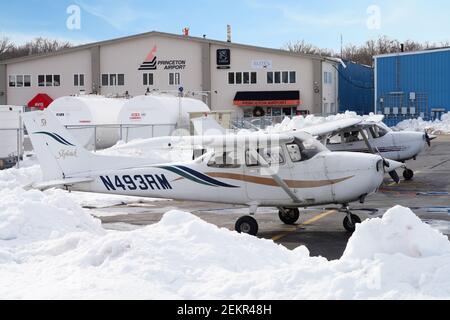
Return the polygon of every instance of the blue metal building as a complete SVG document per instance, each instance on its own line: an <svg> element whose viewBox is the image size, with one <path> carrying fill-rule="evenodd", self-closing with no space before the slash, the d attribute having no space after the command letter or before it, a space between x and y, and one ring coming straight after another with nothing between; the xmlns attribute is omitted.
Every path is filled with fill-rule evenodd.
<svg viewBox="0 0 450 320"><path fill-rule="evenodd" d="M450 112L450 48L445 48L416 52L412 52L383 55L375 57L375 98L376 112L386 115L386 122L390 125L394 125L398 122L405 119L421 117L425 119L433 119L438 118L445 112Z"/></svg>
<svg viewBox="0 0 450 320"><path fill-rule="evenodd" d="M339 68L339 112L354 111L361 115L368 114L374 111L374 70L372 67L358 64L350 61L344 61L346 66L340 65Z"/></svg>

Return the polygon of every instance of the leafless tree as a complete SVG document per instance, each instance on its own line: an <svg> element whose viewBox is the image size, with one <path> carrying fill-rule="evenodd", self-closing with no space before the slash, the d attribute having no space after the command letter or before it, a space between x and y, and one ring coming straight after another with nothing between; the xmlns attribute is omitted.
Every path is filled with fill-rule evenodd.
<svg viewBox="0 0 450 320"><path fill-rule="evenodd" d="M0 40L0 60L7 59L16 58L30 55L47 53L69 48L72 46L69 42L65 42L43 38L39 37L22 45L14 45L10 43L9 39L5 38L2 40Z"/></svg>
<svg viewBox="0 0 450 320"><path fill-rule="evenodd" d="M370 40L359 46L351 44L345 46L342 51L342 58L348 60L358 63L368 65L373 65L373 57L377 55L400 52L403 44L403 50L406 52L417 51L450 46L450 42L432 43L429 42L421 43L411 40L407 40L403 42L384 36L382 36L375 40ZM335 54L332 50L319 48L302 40L294 43L289 43L283 48L290 51L313 54L332 57L340 57L340 54Z"/></svg>

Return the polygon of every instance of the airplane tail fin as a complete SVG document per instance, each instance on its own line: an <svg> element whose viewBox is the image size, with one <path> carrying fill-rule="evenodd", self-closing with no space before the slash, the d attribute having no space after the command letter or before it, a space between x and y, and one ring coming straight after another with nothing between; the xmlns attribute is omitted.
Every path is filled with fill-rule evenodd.
<svg viewBox="0 0 450 320"><path fill-rule="evenodd" d="M58 180L79 175L92 170L92 163L95 155L84 149L60 122L55 116L48 112L41 112L37 111L28 113L23 116L24 121L35 152L41 165L45 180Z"/></svg>
<svg viewBox="0 0 450 320"><path fill-rule="evenodd" d="M195 132L195 134L200 136L211 135L224 135L226 134L226 130L214 119L210 117L199 117L201 118L196 118L191 120L193 124Z"/></svg>

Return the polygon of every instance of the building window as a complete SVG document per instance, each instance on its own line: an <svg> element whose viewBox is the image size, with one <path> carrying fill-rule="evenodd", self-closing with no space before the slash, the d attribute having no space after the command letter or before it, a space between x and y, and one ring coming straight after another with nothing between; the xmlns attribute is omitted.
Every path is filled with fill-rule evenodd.
<svg viewBox="0 0 450 320"><path fill-rule="evenodd" d="M31 87L31 75L25 75L24 78L24 87Z"/></svg>
<svg viewBox="0 0 450 320"><path fill-rule="evenodd" d="M267 83L269 84L273 84L274 82L274 73L272 72L267 72Z"/></svg>
<svg viewBox="0 0 450 320"><path fill-rule="evenodd" d="M38 75L38 86L41 87L54 87L52 86L59 87L61 84L61 79L60 75ZM31 81L31 75L30 77L30 83ZM30 85L31 87L31 82Z"/></svg>
<svg viewBox="0 0 450 320"><path fill-rule="evenodd" d="M291 85L292 84L295 84L296 82L296 73L295 71L291 71L289 76L290 80Z"/></svg>
<svg viewBox="0 0 450 320"><path fill-rule="evenodd" d="M46 78L45 82L45 86L48 87L54 86L53 85L53 76L51 75L46 75L45 78Z"/></svg>
<svg viewBox="0 0 450 320"><path fill-rule="evenodd" d="M289 83L289 73L287 72L282 72L282 82L285 84Z"/></svg>
<svg viewBox="0 0 450 320"><path fill-rule="evenodd" d="M251 75L251 84L257 84L257 74L256 72L252 72Z"/></svg>
<svg viewBox="0 0 450 320"><path fill-rule="evenodd" d="M125 78L124 74L118 74L117 76L118 82L118 86L124 86L125 84Z"/></svg>
<svg viewBox="0 0 450 320"><path fill-rule="evenodd" d="M74 86L77 87L84 87L85 83L84 78L84 74L75 74L74 77Z"/></svg>
<svg viewBox="0 0 450 320"><path fill-rule="evenodd" d="M332 84L333 80L332 82L332 73L330 72L324 72L324 83L327 84Z"/></svg>
<svg viewBox="0 0 450 320"><path fill-rule="evenodd" d="M102 74L102 86L124 86L125 84L125 78L124 74Z"/></svg>
<svg viewBox="0 0 450 320"><path fill-rule="evenodd" d="M240 72L236 73L236 84L242 84L242 74L243 73Z"/></svg>
<svg viewBox="0 0 450 320"><path fill-rule="evenodd" d="M229 72L231 73L228 73L228 84L235 84L235 74L233 72Z"/></svg>
<svg viewBox="0 0 450 320"><path fill-rule="evenodd" d="M9 78L9 87L16 87L16 76L10 75Z"/></svg>
<svg viewBox="0 0 450 320"><path fill-rule="evenodd" d="M39 75L38 78L38 86L40 87L44 87L45 85L45 76L43 75Z"/></svg>
<svg viewBox="0 0 450 320"><path fill-rule="evenodd" d="M102 86L108 86L109 84L108 78L109 80L109 75L107 74L102 74Z"/></svg>
<svg viewBox="0 0 450 320"><path fill-rule="evenodd" d="M281 72L277 72L273 73L275 74L275 79L274 83L276 84L280 84L281 82Z"/></svg>
<svg viewBox="0 0 450 320"><path fill-rule="evenodd" d="M16 80L16 86L19 88L24 86L24 79L23 75L17 75Z"/></svg>
<svg viewBox="0 0 450 320"><path fill-rule="evenodd" d="M180 73L169 73L169 85L180 85L181 81L180 80Z"/></svg>
<svg viewBox="0 0 450 320"><path fill-rule="evenodd" d="M117 74L110 74L109 77L109 86L117 86Z"/></svg>
<svg viewBox="0 0 450 320"><path fill-rule="evenodd" d="M249 84L250 82L250 76L249 72L244 72L243 75L243 83L245 84Z"/></svg>
<svg viewBox="0 0 450 320"><path fill-rule="evenodd" d="M53 75L53 86L58 87L60 86L61 82L60 75Z"/></svg>
<svg viewBox="0 0 450 320"><path fill-rule="evenodd" d="M144 73L143 76L143 85L147 86L150 85L150 86L154 85L154 77L153 73Z"/></svg>

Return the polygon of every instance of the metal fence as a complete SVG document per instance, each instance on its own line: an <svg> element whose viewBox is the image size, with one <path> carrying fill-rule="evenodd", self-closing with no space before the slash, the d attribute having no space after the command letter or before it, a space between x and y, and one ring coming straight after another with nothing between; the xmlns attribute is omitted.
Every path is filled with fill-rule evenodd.
<svg viewBox="0 0 450 320"><path fill-rule="evenodd" d="M0 128L1 141L0 160L0 169L10 168L16 165L19 167L20 165L20 160L23 159L24 149L24 128ZM7 143L11 141L10 145Z"/></svg>

